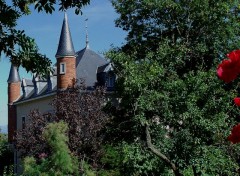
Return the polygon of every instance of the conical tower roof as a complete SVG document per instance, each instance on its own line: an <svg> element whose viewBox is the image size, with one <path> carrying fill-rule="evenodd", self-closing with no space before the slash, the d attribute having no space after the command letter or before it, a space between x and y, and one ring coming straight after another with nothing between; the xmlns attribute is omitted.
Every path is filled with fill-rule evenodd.
<svg viewBox="0 0 240 176"><path fill-rule="evenodd" d="M7 82L9 83L20 82L21 81L20 78L18 70L18 68L12 64L11 63L11 68L9 74L9 76Z"/></svg>
<svg viewBox="0 0 240 176"><path fill-rule="evenodd" d="M64 57L68 56L72 57L75 56L75 52L73 44L69 27L68 22L67 15L65 12L64 17L61 33L58 47L58 49L56 54L56 58Z"/></svg>

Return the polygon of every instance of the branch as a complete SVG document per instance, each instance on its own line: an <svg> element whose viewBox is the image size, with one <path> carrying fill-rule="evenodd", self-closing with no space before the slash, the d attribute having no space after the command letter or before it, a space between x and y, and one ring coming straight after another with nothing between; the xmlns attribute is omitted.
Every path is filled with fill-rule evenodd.
<svg viewBox="0 0 240 176"><path fill-rule="evenodd" d="M172 162L171 161L167 156L162 153L152 144L151 139L150 133L149 130L149 126L147 123L146 128L145 130L146 134L147 145L150 150L164 161L171 167L176 176L181 176L181 174L180 174L178 169L174 163Z"/></svg>

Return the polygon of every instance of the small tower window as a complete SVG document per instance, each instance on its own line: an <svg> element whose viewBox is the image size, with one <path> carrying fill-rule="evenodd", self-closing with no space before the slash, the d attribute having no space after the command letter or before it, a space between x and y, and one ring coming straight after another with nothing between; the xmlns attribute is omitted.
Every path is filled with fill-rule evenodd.
<svg viewBox="0 0 240 176"><path fill-rule="evenodd" d="M60 63L60 74L65 74L66 72L66 63L64 62L65 63Z"/></svg>

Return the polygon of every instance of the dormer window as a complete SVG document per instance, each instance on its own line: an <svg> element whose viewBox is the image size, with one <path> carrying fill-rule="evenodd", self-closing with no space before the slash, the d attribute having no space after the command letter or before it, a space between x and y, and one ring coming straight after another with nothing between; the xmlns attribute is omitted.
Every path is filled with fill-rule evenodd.
<svg viewBox="0 0 240 176"><path fill-rule="evenodd" d="M61 63L60 64L60 74L65 74L66 72L66 64L67 63L63 62Z"/></svg>
<svg viewBox="0 0 240 176"><path fill-rule="evenodd" d="M115 79L115 75L114 74L110 72L109 74L108 72L107 83L107 87L114 87Z"/></svg>
<svg viewBox="0 0 240 176"><path fill-rule="evenodd" d="M113 87L114 85L114 80L113 76L109 76L108 79L108 87Z"/></svg>

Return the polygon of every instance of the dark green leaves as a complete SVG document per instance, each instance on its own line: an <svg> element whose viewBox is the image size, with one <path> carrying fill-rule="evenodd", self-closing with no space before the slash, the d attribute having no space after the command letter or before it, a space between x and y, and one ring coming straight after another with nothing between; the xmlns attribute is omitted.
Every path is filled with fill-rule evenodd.
<svg viewBox="0 0 240 176"><path fill-rule="evenodd" d="M63 11L68 9L69 8L75 8L75 13L77 14L81 13L81 8L84 6L89 5L90 1L91 0L36 0L38 1L32 0L13 0L15 6L19 7L21 11L22 12L28 14L30 11L29 6L32 4L34 4L34 8L38 10L38 12L44 11L51 14L55 9L56 5L59 5L59 10Z"/></svg>
<svg viewBox="0 0 240 176"><path fill-rule="evenodd" d="M238 121L239 112L233 108L232 98L238 94L233 87L238 87L234 81L231 85L223 86L216 76L217 61L224 57L227 52L239 48L240 27L239 22L239 1L180 0L176 1L172 0L159 1L155 0L131 0L127 1L113 0L113 5L120 17L115 21L117 26L128 32L127 43L120 48L114 49L107 54L114 64L116 73L118 75L117 92L121 100L119 111L115 113L116 118L121 119L119 124L131 121L127 136L118 143L126 142L130 153L129 159L133 164L134 171L129 176L141 172L147 158L149 163L157 158L146 157L153 154L146 146L146 135L144 131L144 125L149 125L153 146L179 168L180 173L188 175L236 175L238 152L235 146L229 150L230 146L226 139L234 122ZM148 175L167 175L162 168L150 167L144 168ZM158 161L163 163L165 167L174 170L160 156ZM119 126L118 135L124 127ZM224 168L223 172L214 168Z"/></svg>

